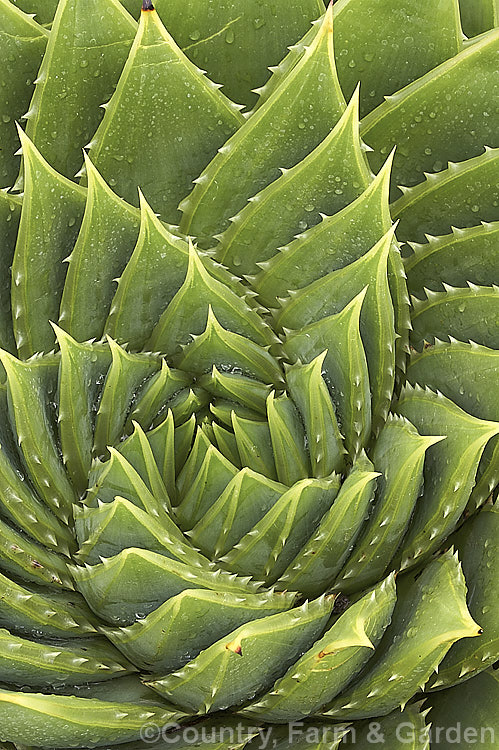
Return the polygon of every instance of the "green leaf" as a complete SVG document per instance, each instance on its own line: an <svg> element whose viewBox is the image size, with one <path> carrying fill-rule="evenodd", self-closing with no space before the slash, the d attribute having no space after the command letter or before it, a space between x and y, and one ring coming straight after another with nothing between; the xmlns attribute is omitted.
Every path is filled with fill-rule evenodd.
<svg viewBox="0 0 499 750"><path fill-rule="evenodd" d="M382 239L366 254L346 267L332 272L294 294L282 304L282 310L276 315L276 324L279 328L300 330L306 325L338 312L367 286L360 319L360 328L367 359L372 396L373 425L375 429L386 418L393 392L395 360L395 340L394 315L387 275L387 264L395 229L393 226Z"/></svg>
<svg viewBox="0 0 499 750"><path fill-rule="evenodd" d="M242 626L208 648L183 669L148 684L166 698L192 712L206 713L223 709L242 703L248 696L263 692L271 686L301 654L308 644L322 634L333 606L332 597L322 598L285 613L268 616Z"/></svg>
<svg viewBox="0 0 499 750"><path fill-rule="evenodd" d="M18 451L15 439L9 425L9 419L7 397L7 390L4 386L0 393L0 501L1 515L12 522L38 542L69 557L74 548L72 533L65 523L59 520L36 494L28 482L25 469Z"/></svg>
<svg viewBox="0 0 499 750"><path fill-rule="evenodd" d="M159 356L129 353L108 337L108 342L112 356L112 361L103 387L95 422L94 445L94 455L99 456L106 456L108 447L114 445L122 436L126 419L135 395L140 385L160 369L160 363Z"/></svg>
<svg viewBox="0 0 499 750"><path fill-rule="evenodd" d="M132 435L119 445L118 450L134 468L144 481L153 495L157 499L162 500L168 497L167 491L160 472L155 460L154 454L146 435L139 424L134 421L133 423L134 431Z"/></svg>
<svg viewBox="0 0 499 750"><path fill-rule="evenodd" d="M38 638L61 638L85 638L96 632L94 618L81 596L75 592L59 591L53 589L39 590L30 588L26 581L22 584L14 582L0 573L0 594L2 601L2 609L0 615L0 625L15 633Z"/></svg>
<svg viewBox="0 0 499 750"><path fill-rule="evenodd" d="M355 746L360 750L372 750L372 740L383 737L383 743L388 750L395 750L400 747L402 742L406 750L428 750L431 733L431 725L426 725L425 720L428 710L420 711L421 703L411 703L402 711L398 709L386 716L376 718L375 727L372 722L359 722L355 724L351 734L345 738L344 743L347 747Z"/></svg>
<svg viewBox="0 0 499 750"><path fill-rule="evenodd" d="M0 519L0 566L3 571L13 575L17 579L56 589L64 588L73 589L73 583L68 571L67 560L50 550L38 544Z"/></svg>
<svg viewBox="0 0 499 750"><path fill-rule="evenodd" d="M215 446L210 445L207 450L198 472L182 498L180 503L176 509L176 519L183 530L192 528L217 500L238 470L219 452Z"/></svg>
<svg viewBox="0 0 499 750"><path fill-rule="evenodd" d="M135 35L136 24L117 0L88 0L83 4L77 0L61 0L58 5L42 65L39 72L32 101L26 115L28 136L51 166L71 180L82 166L82 150L94 133L102 117L101 105L112 95Z"/></svg>
<svg viewBox="0 0 499 750"><path fill-rule="evenodd" d="M356 719L384 715L407 703L436 669L452 644L461 638L478 636L480 630L467 610L465 581L457 557L448 552L425 568L420 576L406 584L406 591L397 586L397 601L392 622L388 629L382 642L360 678L334 701L324 714L328 717Z"/></svg>
<svg viewBox="0 0 499 750"><path fill-rule="evenodd" d="M244 420L260 425L266 423L262 414L240 405L236 402L220 399L214 399L209 406L209 418L213 417L224 426L227 428L233 427L233 415ZM271 446L269 441L268 450L272 456ZM264 437L263 432L261 437Z"/></svg>
<svg viewBox="0 0 499 750"><path fill-rule="evenodd" d="M60 301L67 268L62 263L71 250L76 240L84 211L86 191L55 172L43 158L25 134L19 129L23 152L24 176L24 193L20 224L12 267L13 282L11 295L15 338L20 356L26 358L36 353L50 350L54 346L55 337L49 321L58 321Z"/></svg>
<svg viewBox="0 0 499 750"><path fill-rule="evenodd" d="M232 464L238 468L242 468L241 462L234 433L222 427L215 422L213 422L212 427L217 447L220 451Z"/></svg>
<svg viewBox="0 0 499 750"><path fill-rule="evenodd" d="M423 180L425 172L436 172L444 168L448 161L460 161L476 156L482 152L484 145L497 146L490 103L493 99L493 73L499 40L499 30L487 33L478 41L392 96L364 119L361 135L374 150L370 160L373 168L378 169L390 149L396 144L397 148L393 166L392 183L393 188L399 185L413 186Z"/></svg>
<svg viewBox="0 0 499 750"><path fill-rule="evenodd" d="M77 558L79 563L97 564L104 558L115 556L124 550L132 547L150 550L182 562L188 561L194 565L206 565L207 561L192 549L174 523L169 517L164 515L157 517L143 510L124 498L117 496L113 501L105 503L100 502L96 508L82 508L75 512L75 524L77 537L81 545Z"/></svg>
<svg viewBox="0 0 499 750"><path fill-rule="evenodd" d="M73 250L68 259L68 269L61 302L59 322L70 334L80 341L102 337L107 316L115 290L115 278L121 274L131 253L137 237L139 222L138 212L114 194L85 155L86 171L88 186L85 211L81 228Z"/></svg>
<svg viewBox="0 0 499 750"><path fill-rule="evenodd" d="M258 344L263 345L274 343L276 339L269 327L254 309L252 309L244 297L240 296L210 274L197 250L190 244L189 261L185 280L156 325L146 346L149 351L161 350L171 354L176 353L181 345L188 343L193 335L201 334L205 328L210 306L220 323L232 331L248 338Z"/></svg>
<svg viewBox="0 0 499 750"><path fill-rule="evenodd" d="M105 638L86 641L83 647L77 642L63 641L53 644L44 644L15 636L2 629L0 633L0 666L5 679L11 685L30 685L34 687L44 688L56 685L75 685L106 680L117 674L135 671L133 667L127 663L116 649Z"/></svg>
<svg viewBox="0 0 499 750"><path fill-rule="evenodd" d="M0 110L3 116L0 121L0 141L2 145L0 152L0 182L2 187L11 186L16 179L19 169L19 161L14 155L20 145L14 123L20 120L28 108L34 87L33 85L47 44L48 32L31 18L13 5L9 0L0 0L1 25L0 32L0 56L3 62L2 68L0 92Z"/></svg>
<svg viewBox="0 0 499 750"><path fill-rule="evenodd" d="M147 722L156 722L161 726L175 722L183 715L145 702L140 704L111 702L70 696L47 695L1 690L0 695L0 723L2 727L2 735L6 740L31 744L34 737L46 747L63 746L75 746L112 744L140 739L141 731Z"/></svg>
<svg viewBox="0 0 499 750"><path fill-rule="evenodd" d="M234 375L240 372L265 384L281 384L283 379L278 361L262 346L250 339L226 329L220 324L210 304L208 308L208 312L205 330L200 335L190 334L194 341L186 346L180 355L175 358L175 363L179 369L198 374L206 373L215 367ZM186 287L185 294L186 308L198 311L200 307L195 304L196 299L199 305L199 297ZM178 314L184 330L188 330L188 320ZM243 317L244 301L238 300L238 307L243 308L238 313ZM171 334L172 320L164 329ZM239 327L239 320L230 327ZM230 307L226 315L231 315L232 311ZM165 324L168 316L168 310L165 315ZM235 303L237 298L235 298L229 301ZM256 313L253 313L256 324ZM262 320L261 327L265 325Z"/></svg>
<svg viewBox="0 0 499 750"><path fill-rule="evenodd" d="M137 186L140 186L152 207L171 223L178 223L181 214L177 211L178 202L189 192L191 184L229 136L233 134L244 121L237 107L224 96L180 50L164 27L155 11L142 12L138 31L123 72L100 125L91 143L90 157L108 183L128 202L137 205Z"/></svg>
<svg viewBox="0 0 499 750"><path fill-rule="evenodd" d="M355 603L335 621L333 625L288 671L273 687L271 691L243 710L243 714L268 722L297 722L314 713L340 693L362 668L379 642L390 621L396 599L395 578L391 576Z"/></svg>
<svg viewBox="0 0 499 750"><path fill-rule="evenodd" d="M306 437L299 414L292 400L285 394L277 398L272 391L267 400L267 409L270 434L278 480L288 486L308 477L310 473L310 462L306 450Z"/></svg>
<svg viewBox="0 0 499 750"><path fill-rule="evenodd" d="M198 426L192 450L189 443L189 449L186 455L186 459L181 471L178 472L177 485L178 492L180 497L187 493L199 471L208 450L212 444L209 438L203 430ZM192 434L189 442L192 443ZM176 438L177 430L174 434ZM189 434L192 432L189 428Z"/></svg>
<svg viewBox="0 0 499 750"><path fill-rule="evenodd" d="M134 399L133 405L125 424L125 432L130 433L134 428L132 423L137 422L143 429L148 430L152 425L156 425L171 399L183 389L192 383L191 377L182 372L168 367L166 360L162 358L160 370L146 381Z"/></svg>
<svg viewBox="0 0 499 750"><path fill-rule="evenodd" d="M263 578L268 584L273 583L281 576L303 546L315 531L322 517L331 506L338 492L340 484L339 478L334 475L327 479L305 479L298 482L281 495L270 510L258 522L251 531L247 532L228 554L220 559L225 567L242 575L251 574L259 579Z"/></svg>
<svg viewBox="0 0 499 750"><path fill-rule="evenodd" d="M106 636L137 665L149 671L161 672L177 670L215 642L246 622L259 619L292 608L295 594L270 593L239 595L233 593L187 589L164 604L145 618L128 627L120 629L105 629Z"/></svg>
<svg viewBox="0 0 499 750"><path fill-rule="evenodd" d="M481 625L484 634L477 640L465 640L454 644L440 666L438 675L430 683L431 689L441 689L473 677L494 664L499 659L499 630L497 618L490 603L496 601L499 594L498 579L494 572L497 568L497 541L499 537L499 508L488 504L480 513L466 523L452 540L457 547L468 586L468 606L471 614Z"/></svg>
<svg viewBox="0 0 499 750"><path fill-rule="evenodd" d="M197 418L200 412L205 411L205 414L209 403L209 395L199 388L188 388L173 396L167 404L167 408L171 408L174 418L175 425L180 426L185 422L194 414Z"/></svg>
<svg viewBox="0 0 499 750"><path fill-rule="evenodd" d="M220 236L216 252L217 259L239 275L257 272L259 263L272 257L279 247L292 240L299 232L304 231L317 224L323 214L334 214L349 204L359 196L369 183L370 175L359 137L358 96L357 91L336 126L314 150L295 166L288 170L283 170L283 175L252 198L233 220L230 227Z"/></svg>
<svg viewBox="0 0 499 750"><path fill-rule="evenodd" d="M309 598L326 589L332 584L348 555L364 523L374 491L373 480L379 475L371 470L375 468L363 452L354 464L352 469L342 485L332 506L324 515L319 525L302 548L289 564L279 579L279 586L298 590Z"/></svg>
<svg viewBox="0 0 499 750"><path fill-rule="evenodd" d="M499 282L499 277L497 273L495 253L499 237L499 221L462 230L453 229L451 234L440 237L429 237L426 244L411 244L414 253L405 259L405 267L409 292L422 298L424 288L439 292L443 281L451 285L465 287L468 281L474 284L484 286L491 283Z"/></svg>
<svg viewBox="0 0 499 750"><path fill-rule="evenodd" d="M344 455L345 451L340 433L332 400L322 374L322 367L328 352L324 352L307 365L300 365L296 364L288 369L286 375L286 381L291 397L297 406L305 426L308 450L312 467L312 476L317 477L325 477L334 472L341 473L344 463Z"/></svg>
<svg viewBox="0 0 499 750"><path fill-rule="evenodd" d="M358 81L362 81L361 92L361 113L362 117L384 101L384 97L394 93L462 50L462 34L459 21L459 9L457 0L440 0L437 7L433 0L376 0L344 0L335 6L335 42L338 76L345 95L349 96L356 86ZM373 24L366 19L377 19ZM435 24L436 14L439 20Z"/></svg>
<svg viewBox="0 0 499 750"><path fill-rule="evenodd" d="M165 493L158 497L151 493L146 483L124 456L115 449L110 447L111 458L104 463L96 462L93 467L89 477L90 488L85 497L85 506L90 507L95 507L99 505L99 501L110 504L118 495L125 498L144 510L152 516L162 518L165 525L168 519L164 520L165 510L167 514L170 509L169 498ZM174 529L170 529L170 533L174 533Z"/></svg>
<svg viewBox="0 0 499 750"><path fill-rule="evenodd" d="M499 169L499 148L493 149L486 147L485 152L479 156L459 163L450 162L448 168L436 174L427 174L425 181L414 187L403 191L403 196L392 205L392 216L399 221L397 235L401 240L422 242L426 235L443 235L454 227L462 228L471 227L482 221L492 221L498 218L497 204L499 197L497 185Z"/></svg>
<svg viewBox="0 0 499 750"><path fill-rule="evenodd" d="M216 502L211 506L188 534L194 545L209 557L220 557L228 553L265 515L269 511L288 488L246 467L233 477Z"/></svg>
<svg viewBox="0 0 499 750"><path fill-rule="evenodd" d="M441 729L440 733L444 738L448 737L450 741L445 740L440 744L444 750L450 750L454 745L457 725L463 727L462 737L474 745L479 743L487 750L494 750L499 729L499 724L495 707L499 698L499 678L497 670L491 669L475 677L471 691L469 682L429 696L425 705L430 709L429 718L434 726Z"/></svg>
<svg viewBox="0 0 499 750"><path fill-rule="evenodd" d="M176 443L176 432L174 424L173 412L169 409L166 419L162 422L153 430L147 433L147 438L151 446L156 463L161 473L168 495L172 502L175 502L176 492L175 484L176 472L175 459L180 460L181 456L185 459L187 451L190 447L195 426L195 414L186 424L191 430L190 438L188 448L182 451Z"/></svg>
<svg viewBox="0 0 499 750"><path fill-rule="evenodd" d="M367 524L356 541L355 547L335 582L335 589L344 593L363 590L377 581L384 575L409 525L412 514L422 487L425 453L428 448L440 441L441 437L421 437L408 420L390 414L388 420L380 432L374 447L372 456L375 470L380 471L374 505Z"/></svg>
<svg viewBox="0 0 499 750"><path fill-rule="evenodd" d="M232 411L232 425L240 458L243 466L251 469L273 480L277 479L276 471L269 427L267 422L257 421L241 417Z"/></svg>
<svg viewBox="0 0 499 750"><path fill-rule="evenodd" d="M261 190L278 177L280 168L290 168L300 161L325 138L344 110L345 105L336 74L332 44L332 13L331 9L307 51L285 81L224 146L199 178L193 191L180 205L183 214L181 228L184 233L193 235L211 245L211 237L227 228L229 220L242 209L249 198Z"/></svg>
<svg viewBox="0 0 499 750"><path fill-rule="evenodd" d="M1 229L0 252L0 347L12 353L16 353L12 322L12 315L10 298L11 286L11 268L21 213L22 199L18 196L8 194L6 190L0 190L0 225Z"/></svg>
<svg viewBox="0 0 499 750"><path fill-rule="evenodd" d="M272 387L271 385L266 385L251 378L235 372L226 372L218 369L214 364L212 370L213 371L198 379L199 385L213 394L227 399L236 401L242 405L266 415L266 401Z"/></svg>
<svg viewBox="0 0 499 750"><path fill-rule="evenodd" d="M84 596L88 604L99 616L103 621L116 625L128 625L137 618L141 619L172 597L187 589L199 588L220 591L226 591L244 595L256 592L260 585L253 582L248 578L240 578L222 571L183 563L154 552L133 548L129 548L113 557L105 560L96 566L72 567L72 573L78 589Z"/></svg>
<svg viewBox="0 0 499 750"><path fill-rule="evenodd" d="M50 405L50 396L55 397L55 383L57 376L57 362L51 358L47 358L23 362L4 352L0 352L1 360L7 374L9 409L10 420L17 439L25 466L40 496L58 518L67 524L72 512L72 505L76 499L74 489L70 483L61 460L55 437L54 417Z"/></svg>
<svg viewBox="0 0 499 750"><path fill-rule="evenodd" d="M88 475L91 468L95 409L100 391L99 382L111 363L111 353L107 346L97 346L90 344L80 344L61 329L56 327L56 335L61 354L60 359L58 385L58 415L59 435L64 462L71 481L79 494L87 488Z"/></svg>
<svg viewBox="0 0 499 750"><path fill-rule="evenodd" d="M107 333L119 341L126 341L134 348L142 348L164 311L184 282L188 264L189 251L186 241L174 236L156 216L140 192L141 219L139 236L132 255L119 279L106 326Z"/></svg>
<svg viewBox="0 0 499 750"><path fill-rule="evenodd" d="M407 374L408 382L423 384L441 392L464 410L477 418L499 420L499 406L495 381L499 358L499 352L471 343L463 343L453 340L449 343L437 342L435 346L424 349L421 354L415 354L411 357ZM472 510L481 505L494 489L499 479L499 438L494 438L486 445L477 474L477 482L472 492L468 506Z"/></svg>
<svg viewBox="0 0 499 750"><path fill-rule="evenodd" d="M180 0L156 0L155 6L161 18L178 44L192 61L207 71L210 78L222 84L224 93L234 101L251 106L257 101L253 90L264 84L269 75L268 67L276 65L286 53L287 47L297 41L308 29L309 23L324 12L321 0L277 0L271 6L250 0L241 5L234 5L233 0L209 0L199 5L186 4ZM138 4L133 1L135 11Z"/></svg>
<svg viewBox="0 0 499 750"><path fill-rule="evenodd" d="M286 332L284 351L293 361L311 362L323 351L327 351L322 367L324 378L330 390L338 419L338 423L350 456L355 456L368 441L371 430L371 395L369 387L369 378L364 347L361 339L359 323L362 307L367 290L363 289L358 295L339 312L295 331Z"/></svg>
<svg viewBox="0 0 499 750"><path fill-rule="evenodd" d="M27 14L36 14L36 19L39 24L50 24L54 17L59 0L9 0L12 2Z"/></svg>
<svg viewBox="0 0 499 750"><path fill-rule="evenodd" d="M499 25L499 8L497 4L497 0L459 0L462 25L464 33L469 37L473 37L498 25Z"/></svg>
<svg viewBox="0 0 499 750"><path fill-rule="evenodd" d="M470 283L464 288L451 286L443 282L444 292L435 292L426 289L426 299L420 300L413 298L413 309L411 317L413 328L411 335L411 344L419 350L425 341L430 343L437 339L452 337L462 341L470 340L482 345L497 349L499 348L499 329L495 324L499 316L499 287L495 286L480 287Z"/></svg>
<svg viewBox="0 0 499 750"><path fill-rule="evenodd" d="M268 261L261 264L263 271L256 276L253 285L263 303L270 307L277 307L279 297L285 297L290 290L300 289L328 274L353 262L366 253L390 228L391 222L388 198L392 156L390 156L383 168L361 195L340 211L331 216L325 216L319 224L304 232L287 245L279 248L279 252Z"/></svg>
<svg viewBox="0 0 499 750"><path fill-rule="evenodd" d="M420 562L430 553L436 550L454 528L466 506L473 486L479 461L487 442L499 432L499 423L482 420L472 417L439 393L435 394L431 390L407 385L404 390L397 405L397 411L411 421L420 434L435 435L447 435L446 439L434 445L427 450L424 472L424 493L418 504L409 530L397 555L403 569Z"/></svg>

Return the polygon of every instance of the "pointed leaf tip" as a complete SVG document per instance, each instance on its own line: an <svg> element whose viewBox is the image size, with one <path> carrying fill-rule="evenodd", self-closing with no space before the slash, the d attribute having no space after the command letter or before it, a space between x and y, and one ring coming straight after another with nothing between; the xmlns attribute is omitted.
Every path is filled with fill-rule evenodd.
<svg viewBox="0 0 499 750"><path fill-rule="evenodd" d="M142 11L152 11L154 10L154 6L152 2L152 0L143 0L142 5Z"/></svg>

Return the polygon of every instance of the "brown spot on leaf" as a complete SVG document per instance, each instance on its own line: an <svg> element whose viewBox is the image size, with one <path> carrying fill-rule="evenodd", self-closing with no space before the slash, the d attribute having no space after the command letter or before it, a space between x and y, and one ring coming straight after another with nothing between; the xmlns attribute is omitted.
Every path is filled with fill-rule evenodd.
<svg viewBox="0 0 499 750"><path fill-rule="evenodd" d="M326 656L335 654L335 651L329 651L321 650L318 655L318 659L321 659L325 657Z"/></svg>
<svg viewBox="0 0 499 750"><path fill-rule="evenodd" d="M242 656L242 648L240 644L236 642L231 642L226 644L225 648L240 656Z"/></svg>

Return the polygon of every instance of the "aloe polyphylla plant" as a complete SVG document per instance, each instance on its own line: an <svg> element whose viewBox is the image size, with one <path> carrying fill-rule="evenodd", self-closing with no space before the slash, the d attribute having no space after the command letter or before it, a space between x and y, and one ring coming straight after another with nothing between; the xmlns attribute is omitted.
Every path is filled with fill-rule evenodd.
<svg viewBox="0 0 499 750"><path fill-rule="evenodd" d="M498 582L497 577L498 513L493 501L499 475L498 326L498 120L494 102L499 36L494 0L341 0L326 7L321 0L156 0L122 0L0 0L1 110L0 191L0 738L7 748L188 747L183 727L211 731L212 750L261 747L257 726L273 730L273 748L370 746L370 721L387 747L427 748L457 724L497 743ZM434 742L430 721L444 731Z"/></svg>

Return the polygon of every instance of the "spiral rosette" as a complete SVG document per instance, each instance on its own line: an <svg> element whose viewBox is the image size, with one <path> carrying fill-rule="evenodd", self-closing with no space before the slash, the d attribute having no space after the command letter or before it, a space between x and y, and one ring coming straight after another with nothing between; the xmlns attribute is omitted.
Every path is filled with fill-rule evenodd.
<svg viewBox="0 0 499 750"><path fill-rule="evenodd" d="M275 3L278 21L255 16L254 2L235 20L228 4L207 2L206 35L195 26L190 3L144 3L139 25L117 0L59 0L44 27L11 2L0 0L7 37L19 37L24 61L37 73L25 131L4 120L8 137L21 142L22 162L2 152L0 168L17 190L0 192L2 291L0 311L0 627L0 738L18 748L190 746L186 726L214 750L261 749L265 731L280 750L371 745L372 719L387 741L400 742L399 725L410 727L415 750L430 743L429 710L450 725L467 679L485 696L499 655L493 592L497 510L492 501L499 475L499 406L493 380L498 365L496 234L497 135L482 102L493 88L490 66L499 38L493 29L463 43L456 2L442 2L440 28L436 28L430 2L394 19L394 1L342 0L325 11L322 2ZM302 35L254 98L246 81L257 82L258 60L244 78L248 43L268 40L266 64ZM393 69L380 49L397 44L401 26L416 42L407 52L411 73ZM386 25L365 29L366 9L386 18ZM199 69L201 49L210 75L220 72L224 91ZM453 96L457 84L474 99Z"/></svg>

